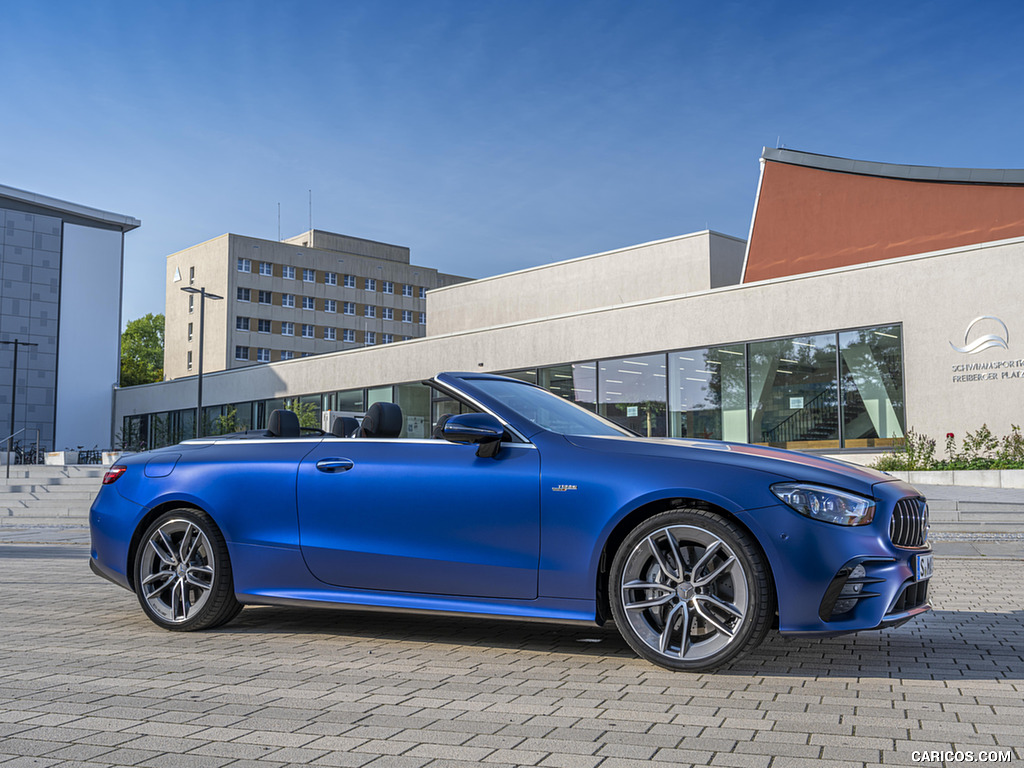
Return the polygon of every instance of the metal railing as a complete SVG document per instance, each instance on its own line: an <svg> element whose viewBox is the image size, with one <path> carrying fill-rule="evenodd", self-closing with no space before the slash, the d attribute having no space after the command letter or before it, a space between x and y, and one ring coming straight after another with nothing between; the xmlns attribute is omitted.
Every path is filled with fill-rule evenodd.
<svg viewBox="0 0 1024 768"><path fill-rule="evenodd" d="M0 440L0 443L6 442L7 446L6 479L10 480L10 472L12 448L12 439L21 433L29 431L29 428L22 428ZM36 436L35 447L31 455L32 462L21 461L22 457L19 452L19 463L39 463L41 456L39 448L40 438L40 430L34 429ZM14 444L16 450L17 444Z"/></svg>

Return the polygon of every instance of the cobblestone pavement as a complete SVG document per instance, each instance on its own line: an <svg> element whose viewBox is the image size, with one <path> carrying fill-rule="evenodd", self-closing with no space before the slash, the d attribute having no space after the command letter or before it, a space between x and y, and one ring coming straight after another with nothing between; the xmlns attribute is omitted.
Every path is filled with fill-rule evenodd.
<svg viewBox="0 0 1024 768"><path fill-rule="evenodd" d="M774 633L760 650L730 669L709 675L674 674L638 660L611 629L446 618L250 607L223 629L201 633L165 633L145 619L133 595L90 574L81 545L0 545L0 766L131 765L173 768L297 764L332 766L412 766L531 765L573 768L667 765L776 766L940 765L940 760L920 760L915 751L968 751L973 755L1010 751L1013 762L1024 758L1024 595L1020 560L947 559L939 561L932 591L936 611L898 629L830 639L782 639Z"/></svg>

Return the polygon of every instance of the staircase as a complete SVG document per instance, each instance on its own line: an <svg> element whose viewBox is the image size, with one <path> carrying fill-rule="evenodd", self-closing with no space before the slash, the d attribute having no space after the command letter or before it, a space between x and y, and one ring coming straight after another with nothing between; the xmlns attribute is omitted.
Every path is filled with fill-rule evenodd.
<svg viewBox="0 0 1024 768"><path fill-rule="evenodd" d="M88 524L89 509L101 485L101 480L107 468L95 465L57 467L33 465L29 466L11 466L9 479L5 479L7 467L0 467L0 526L67 525L83 526Z"/></svg>

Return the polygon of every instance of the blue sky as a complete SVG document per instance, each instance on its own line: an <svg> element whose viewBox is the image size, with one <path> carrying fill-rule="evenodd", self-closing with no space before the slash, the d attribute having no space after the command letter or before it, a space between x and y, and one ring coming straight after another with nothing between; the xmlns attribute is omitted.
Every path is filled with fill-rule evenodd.
<svg viewBox="0 0 1024 768"><path fill-rule="evenodd" d="M870 160L923 165L1024 168L1021 137L1024 3L824 3L609 1L378 0L374 2L63 2L4 3L0 40L0 183L140 218L144 225L126 238L124 319L164 310L164 256L227 231L276 239L280 204L284 238L308 229L308 190L312 190L314 227L410 246L414 262L474 278L708 228L746 238L763 145Z"/></svg>

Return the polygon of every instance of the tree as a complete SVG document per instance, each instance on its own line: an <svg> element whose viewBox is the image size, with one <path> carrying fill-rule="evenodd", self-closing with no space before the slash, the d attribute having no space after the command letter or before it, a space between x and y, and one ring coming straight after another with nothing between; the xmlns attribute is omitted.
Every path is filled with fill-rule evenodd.
<svg viewBox="0 0 1024 768"><path fill-rule="evenodd" d="M121 336L121 361L120 386L125 387L162 381L165 319L163 314L154 315L150 313L143 317L129 322Z"/></svg>
<svg viewBox="0 0 1024 768"><path fill-rule="evenodd" d="M301 427L312 428L319 428L319 410L315 404L308 402L304 403L296 399L284 401L285 409L292 411L298 416L299 422Z"/></svg>

